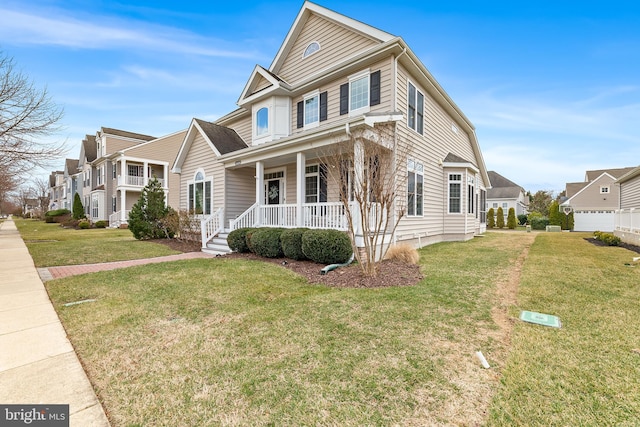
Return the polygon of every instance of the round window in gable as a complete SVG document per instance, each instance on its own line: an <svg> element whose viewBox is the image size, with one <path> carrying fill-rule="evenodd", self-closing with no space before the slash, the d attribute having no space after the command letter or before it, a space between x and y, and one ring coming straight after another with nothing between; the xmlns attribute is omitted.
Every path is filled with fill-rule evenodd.
<svg viewBox="0 0 640 427"><path fill-rule="evenodd" d="M320 46L319 43L314 41L315 42L310 43L305 50L303 56L303 58L305 58L316 52L320 50Z"/></svg>

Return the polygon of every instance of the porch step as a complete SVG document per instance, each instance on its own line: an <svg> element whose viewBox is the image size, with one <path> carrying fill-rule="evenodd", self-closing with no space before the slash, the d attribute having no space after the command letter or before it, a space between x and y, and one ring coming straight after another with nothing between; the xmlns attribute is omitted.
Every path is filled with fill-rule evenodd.
<svg viewBox="0 0 640 427"><path fill-rule="evenodd" d="M227 239L228 233L221 233L215 237L209 242L208 241L207 247L202 249L203 252L214 254L226 254L232 252L227 243Z"/></svg>

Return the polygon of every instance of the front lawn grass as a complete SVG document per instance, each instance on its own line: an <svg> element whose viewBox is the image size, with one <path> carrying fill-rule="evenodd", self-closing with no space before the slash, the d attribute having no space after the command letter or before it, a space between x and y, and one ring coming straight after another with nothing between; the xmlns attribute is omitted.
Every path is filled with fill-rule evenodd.
<svg viewBox="0 0 640 427"><path fill-rule="evenodd" d="M503 374L500 390L491 407L488 425L493 426L605 426L640 426L640 264L632 262L635 252L615 247L597 247L583 239L591 234L583 233L541 233L532 248L524 266L517 307L512 308L512 316L518 318L520 309L558 315L562 322L561 330L519 322L514 329L509 360Z"/></svg>
<svg viewBox="0 0 640 427"><path fill-rule="evenodd" d="M500 330L492 320L492 308L499 304L495 283L509 274L518 256L532 243L532 234L496 233L464 243L441 243L420 250L424 279L417 286L374 289L343 289L308 284L304 278L274 264L248 260L215 258L149 265L54 280L46 283L50 296L110 418L112 425L435 425L449 424L474 425L482 423L497 379L494 371L482 369L474 353L481 349L495 367L504 366L507 350ZM64 307L65 303L94 298L98 301Z"/></svg>
<svg viewBox="0 0 640 427"><path fill-rule="evenodd" d="M113 229L109 228L77 230L64 228L55 223L47 223L37 220L13 218L15 223L37 267L43 267L110 262L170 255L179 253L163 245L146 241L139 241L133 238L132 233L127 229Z"/></svg>

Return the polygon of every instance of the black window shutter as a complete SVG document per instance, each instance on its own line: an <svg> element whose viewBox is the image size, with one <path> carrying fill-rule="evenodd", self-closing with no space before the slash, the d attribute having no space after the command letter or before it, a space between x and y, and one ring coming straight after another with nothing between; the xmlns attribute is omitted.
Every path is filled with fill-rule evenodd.
<svg viewBox="0 0 640 427"><path fill-rule="evenodd" d="M302 128L304 124L304 108L303 101L301 101L297 103L297 128Z"/></svg>
<svg viewBox="0 0 640 427"><path fill-rule="evenodd" d="M346 83L340 86L340 115L348 114L349 110L349 83Z"/></svg>
<svg viewBox="0 0 640 427"><path fill-rule="evenodd" d="M320 121L324 121L327 120L327 91L320 93L319 119Z"/></svg>
<svg viewBox="0 0 640 427"><path fill-rule="evenodd" d="M378 105L381 101L380 97L381 97L380 93L381 89L381 74L380 70L375 72L370 75L370 106Z"/></svg>

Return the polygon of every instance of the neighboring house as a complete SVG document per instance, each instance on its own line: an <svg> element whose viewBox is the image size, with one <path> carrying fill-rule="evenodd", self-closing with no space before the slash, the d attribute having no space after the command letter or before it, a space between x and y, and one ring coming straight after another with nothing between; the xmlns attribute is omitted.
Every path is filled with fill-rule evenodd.
<svg viewBox="0 0 640 427"><path fill-rule="evenodd" d="M614 232L615 211L620 205L620 187L614 184L616 180L632 170L634 168L619 168L617 169L594 170L586 172L584 182L566 183L565 195L566 199L560 204L560 209L565 213L574 212L574 231L593 231Z"/></svg>
<svg viewBox="0 0 640 427"><path fill-rule="evenodd" d="M178 209L180 201L180 176L169 170L188 131L184 130L112 153L106 157L112 164L112 176L111 213L109 217L109 226L118 227L127 223L129 212L140 197L142 190L152 178L156 178L164 188L168 206Z"/></svg>
<svg viewBox="0 0 640 427"><path fill-rule="evenodd" d="M64 201L66 198L65 190L64 171L55 171L50 173L49 180L49 210L55 210L64 208Z"/></svg>
<svg viewBox="0 0 640 427"><path fill-rule="evenodd" d="M22 213L23 217L38 218L42 215L42 211L40 203L40 198L26 198L22 207Z"/></svg>
<svg viewBox="0 0 640 427"><path fill-rule="evenodd" d="M93 187L93 169L92 162L96 160L97 153L95 141L95 135L86 135L81 144L78 167L80 174L80 179L78 187L78 191L81 196L85 214L89 218L91 203L91 191Z"/></svg>
<svg viewBox="0 0 640 427"><path fill-rule="evenodd" d="M631 170L617 179L615 184L619 186L620 198L619 209L616 211L614 225L614 234L621 238L624 242L640 246L640 166Z"/></svg>
<svg viewBox="0 0 640 427"><path fill-rule="evenodd" d="M506 223L507 216L510 208L514 208L516 216L528 213L528 209L529 199L523 188L494 171L489 171L488 174L490 180L491 186L487 191L487 210L492 207L496 213L500 206L503 210L504 218Z"/></svg>
<svg viewBox="0 0 640 427"><path fill-rule="evenodd" d="M393 124L396 137L410 143L413 147L408 159L401 160L406 181L394 216L406 205L406 211L392 239L418 246L448 240L466 240L486 230L486 190L489 180L473 126L402 39L312 3L305 2L269 68L255 66L237 102L239 108L212 123L197 119L192 120L172 169L181 176L180 207L205 216L204 229L209 230L202 243L207 242L217 234L244 226L266 226L332 228L345 229L337 187L354 182L353 174L367 162L354 166L341 185L328 182L320 159L328 148L347 139L352 132L361 129L375 129L377 125Z"/></svg>
<svg viewBox="0 0 640 427"><path fill-rule="evenodd" d="M78 185L81 174L78 168L79 160L77 159L66 159L65 162L64 177L65 197L62 203L63 204L63 208L71 210L73 209L73 202L75 194L79 192L79 187Z"/></svg>

